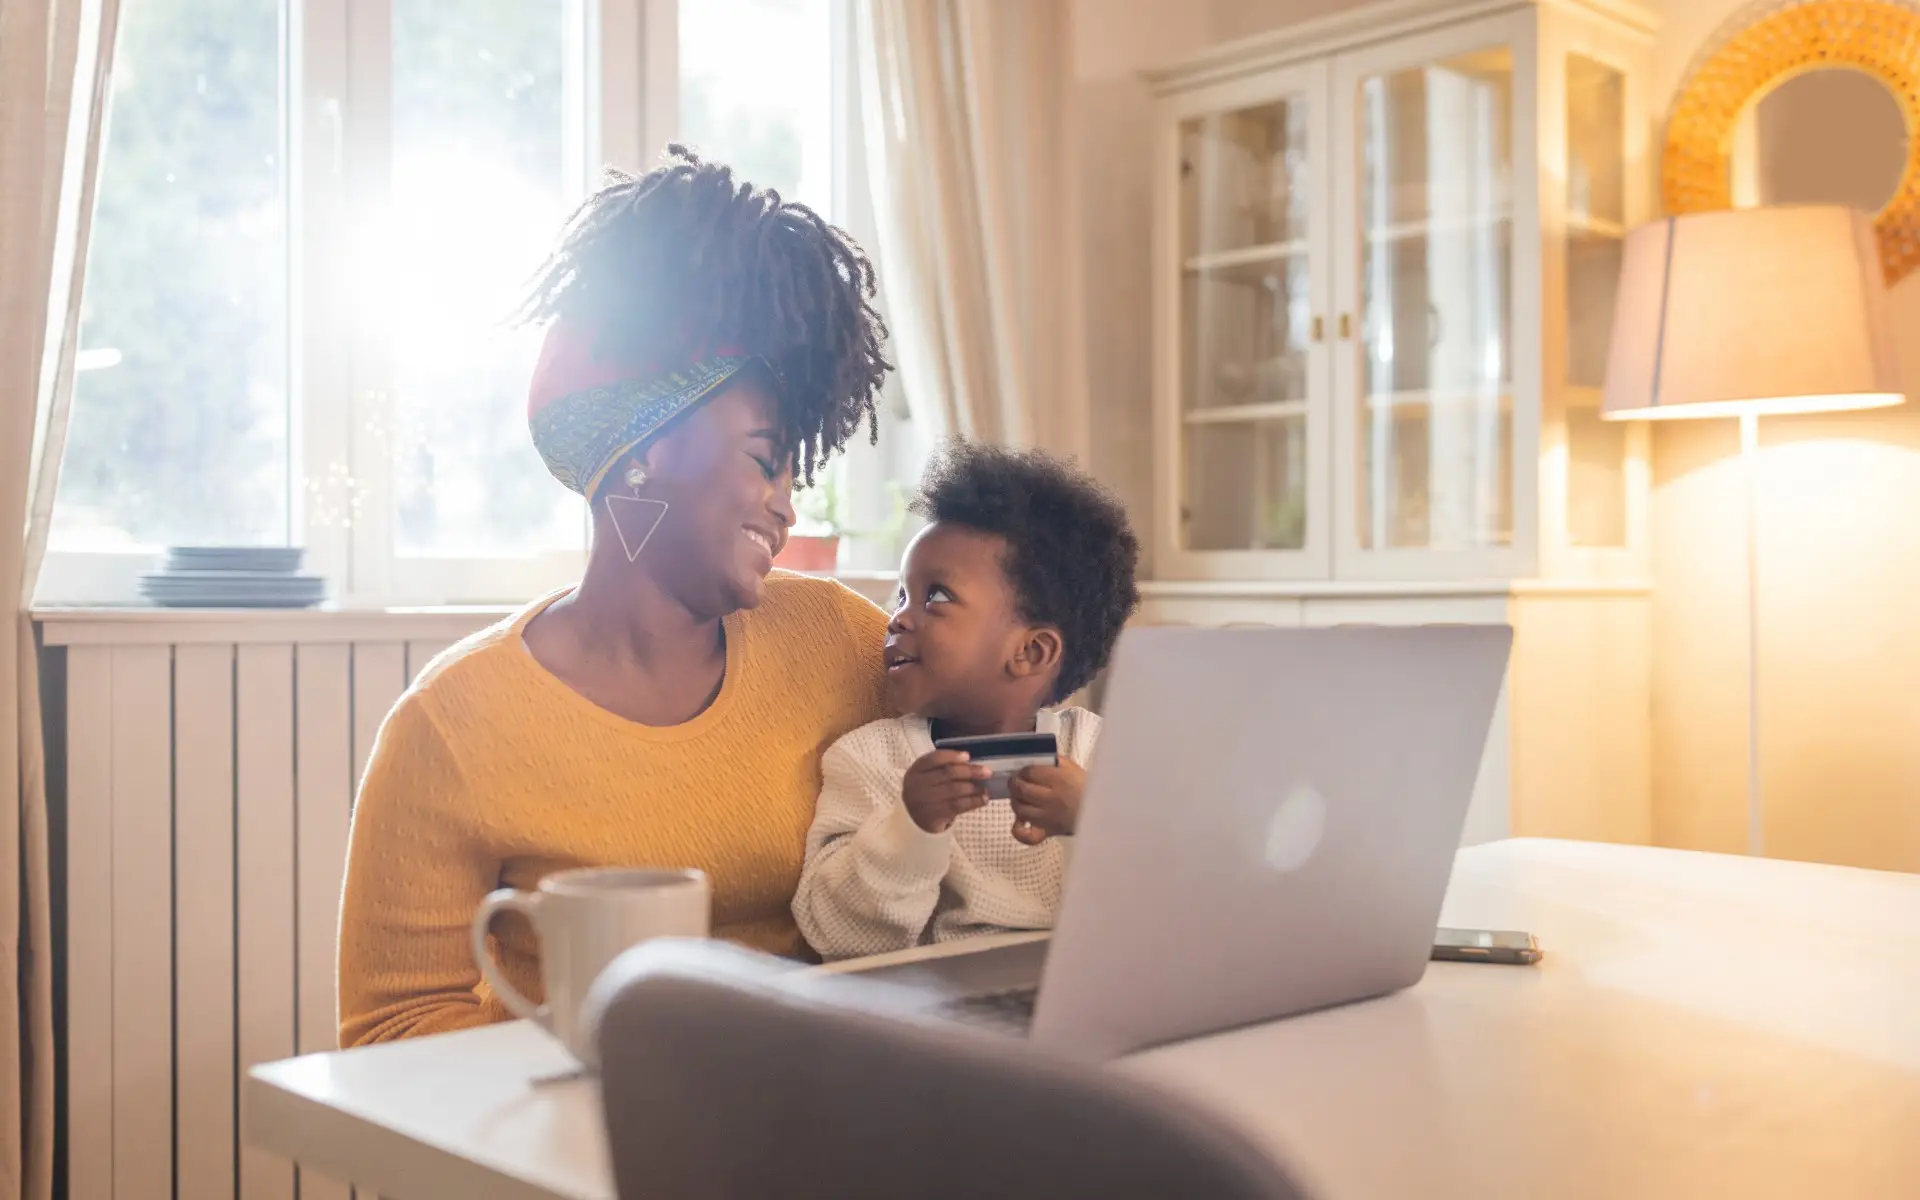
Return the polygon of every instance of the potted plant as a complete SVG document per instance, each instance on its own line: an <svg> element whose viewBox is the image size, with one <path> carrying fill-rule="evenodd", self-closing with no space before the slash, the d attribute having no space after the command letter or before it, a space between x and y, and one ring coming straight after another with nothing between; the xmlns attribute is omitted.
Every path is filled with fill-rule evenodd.
<svg viewBox="0 0 1920 1200"><path fill-rule="evenodd" d="M775 566L792 571L824 574L832 572L837 567L840 543L844 538L889 537L897 534L905 519L905 501L896 485L889 484L893 513L886 525L870 531L857 531L849 528L845 519L845 497L841 482L840 463L828 465L817 477L813 485L795 492L793 499L797 520L781 552L775 559Z"/></svg>

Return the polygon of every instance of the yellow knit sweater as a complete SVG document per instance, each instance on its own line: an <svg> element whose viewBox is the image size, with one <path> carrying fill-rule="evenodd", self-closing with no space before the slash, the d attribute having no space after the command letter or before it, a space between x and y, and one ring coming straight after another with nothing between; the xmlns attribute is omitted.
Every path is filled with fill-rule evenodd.
<svg viewBox="0 0 1920 1200"><path fill-rule="evenodd" d="M484 895L500 886L530 889L552 871L583 866L695 867L712 879L714 934L785 955L804 950L790 911L819 787L821 754L842 734L884 714L884 614L839 583L775 573L759 608L727 617L725 678L711 707L684 725L662 728L639 725L593 705L539 665L526 648L521 630L552 597L453 648L430 666L388 715L372 753L355 808L340 927L338 997L343 1047L481 1025L510 1017L481 981L470 950L469 923ZM496 951L506 977L531 998L541 996L537 950L530 927L509 917L496 925Z"/></svg>

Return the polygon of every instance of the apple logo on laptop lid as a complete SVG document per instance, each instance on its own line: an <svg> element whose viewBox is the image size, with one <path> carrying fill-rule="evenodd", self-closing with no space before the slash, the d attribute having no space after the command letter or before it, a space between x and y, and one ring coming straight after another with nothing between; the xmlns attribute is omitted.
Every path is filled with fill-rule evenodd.
<svg viewBox="0 0 1920 1200"><path fill-rule="evenodd" d="M1267 831L1265 857L1268 866L1278 873L1291 873L1303 865L1318 847L1325 829L1327 805L1322 795L1309 784L1295 784L1272 814Z"/></svg>

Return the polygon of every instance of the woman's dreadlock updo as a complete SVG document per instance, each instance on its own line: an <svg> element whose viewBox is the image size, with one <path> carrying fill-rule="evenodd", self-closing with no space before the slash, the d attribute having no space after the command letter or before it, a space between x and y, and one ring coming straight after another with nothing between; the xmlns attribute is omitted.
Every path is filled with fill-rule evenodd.
<svg viewBox="0 0 1920 1200"><path fill-rule="evenodd" d="M519 316L528 324L560 319L590 332L599 348L636 361L670 363L701 346L731 345L767 361L776 376L781 433L803 483L864 424L877 441L877 394L891 365L882 350L887 328L872 304L876 275L867 257L847 235L806 206L734 178L731 169L671 143L662 165L639 177L615 169L567 221L558 246L537 274Z"/></svg>

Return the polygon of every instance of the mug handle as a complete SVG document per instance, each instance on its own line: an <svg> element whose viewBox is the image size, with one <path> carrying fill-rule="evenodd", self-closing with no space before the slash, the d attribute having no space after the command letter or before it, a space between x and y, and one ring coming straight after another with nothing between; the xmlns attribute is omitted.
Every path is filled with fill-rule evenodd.
<svg viewBox="0 0 1920 1200"><path fill-rule="evenodd" d="M503 911L519 912L534 922L540 906L541 897L538 893L524 892L513 889L499 889L487 896L479 906L472 924L472 942L474 958L485 982L507 1009L517 1017L547 1026L550 1021L550 1008L544 1004L536 1006L513 986L500 971L488 947L488 935L493 919Z"/></svg>

